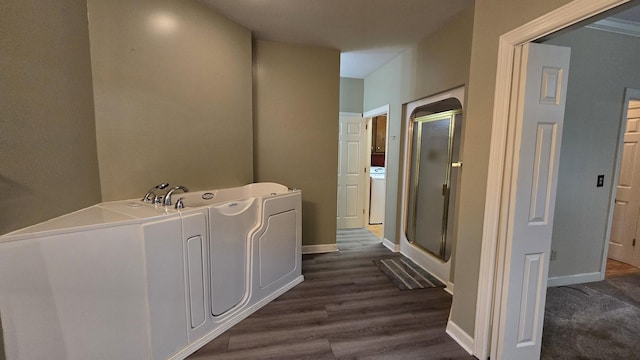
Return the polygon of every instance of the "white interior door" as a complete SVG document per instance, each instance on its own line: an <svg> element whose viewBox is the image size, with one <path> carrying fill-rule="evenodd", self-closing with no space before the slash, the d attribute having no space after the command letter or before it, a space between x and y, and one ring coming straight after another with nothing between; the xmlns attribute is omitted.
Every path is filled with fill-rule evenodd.
<svg viewBox="0 0 640 360"><path fill-rule="evenodd" d="M640 267L640 261L635 250L637 236L640 211L640 101L635 100L629 102L622 154L615 201L611 236L610 240L608 257Z"/></svg>
<svg viewBox="0 0 640 360"><path fill-rule="evenodd" d="M509 196L510 201L501 292L497 300L500 306L495 323L497 326L497 359L539 359L540 353L549 260L556 193L558 168L570 54L570 48L530 43L516 50L521 50L520 87L517 93L517 116L514 147L513 174Z"/></svg>
<svg viewBox="0 0 640 360"><path fill-rule="evenodd" d="M367 135L365 119L359 114L341 113L340 116L338 174L337 229L352 228L362 228L365 224L365 217L366 183L369 179L367 161Z"/></svg>

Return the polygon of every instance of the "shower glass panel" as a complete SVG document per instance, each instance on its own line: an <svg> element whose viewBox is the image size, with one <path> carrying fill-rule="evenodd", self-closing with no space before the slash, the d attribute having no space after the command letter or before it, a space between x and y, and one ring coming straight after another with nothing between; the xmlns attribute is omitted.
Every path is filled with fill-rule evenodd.
<svg viewBox="0 0 640 360"><path fill-rule="evenodd" d="M412 144L408 209L407 228L407 239L427 251L445 261L449 259L451 252L451 244L447 243L447 238L451 237L451 228L448 221L452 213L448 207L455 193L452 189L451 184L455 184L456 174L452 170L452 164L459 155L459 145L458 138L461 116L461 110L455 110L414 118L412 124Z"/></svg>

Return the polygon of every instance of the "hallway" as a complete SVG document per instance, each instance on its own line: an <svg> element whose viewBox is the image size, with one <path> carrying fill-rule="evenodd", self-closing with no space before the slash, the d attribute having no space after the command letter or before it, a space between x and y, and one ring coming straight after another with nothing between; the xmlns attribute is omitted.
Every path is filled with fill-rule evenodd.
<svg viewBox="0 0 640 360"><path fill-rule="evenodd" d="M474 359L445 333L445 329L452 297L440 288L401 291L391 283L372 261L376 259L401 256L388 251L375 236L363 230L339 230L337 242L340 252L303 255L303 271L305 281L255 313L196 352L188 359L404 359Z"/></svg>

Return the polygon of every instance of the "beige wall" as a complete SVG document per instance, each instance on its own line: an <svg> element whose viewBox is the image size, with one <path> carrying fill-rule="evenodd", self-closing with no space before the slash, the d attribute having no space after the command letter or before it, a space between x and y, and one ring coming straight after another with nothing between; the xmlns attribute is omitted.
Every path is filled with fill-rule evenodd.
<svg viewBox="0 0 640 360"><path fill-rule="evenodd" d="M100 187L97 162L86 1L71 0L46 2L27 0L8 0L0 3L0 88L0 234L49 219L96 203L100 201Z"/></svg>
<svg viewBox="0 0 640 360"><path fill-rule="evenodd" d="M303 190L303 245L335 244L336 236L338 122L339 100L339 50L262 41L257 41L254 45L255 68L254 131L254 172L256 181L272 181Z"/></svg>
<svg viewBox="0 0 640 360"><path fill-rule="evenodd" d="M417 48L417 56L413 100L422 98L463 85L468 82L474 15L474 9L472 5L460 13L455 17L442 29L419 42Z"/></svg>
<svg viewBox="0 0 640 360"><path fill-rule="evenodd" d="M436 33L420 41L417 48L416 75L414 99L420 99L450 89L468 84L472 37L474 9L472 5L460 13L445 27ZM450 281L455 283L455 266L457 246L457 233L461 224L457 215L448 221L453 221L453 232L450 240L452 244L452 267ZM461 150L464 145L466 115L463 111L463 125ZM454 207L454 214L459 213L459 197L455 197L457 201L449 205ZM403 204L402 199L403 194L399 194L397 212L400 213ZM398 232L402 231L403 220L399 219ZM465 176L463 168L460 176ZM464 157L459 159L464 162ZM400 162L404 167L404 161Z"/></svg>
<svg viewBox="0 0 640 360"><path fill-rule="evenodd" d="M568 0L513 1L507 0L476 0L475 7L469 81L467 93L464 133L468 135L463 137L462 156L464 167L459 196L459 203L457 249L455 271L456 279L451 316L451 320L469 335L473 336L474 330L479 266L489 154L491 126L492 121L497 63L498 40L501 35L569 2Z"/></svg>
<svg viewBox="0 0 640 360"><path fill-rule="evenodd" d="M472 29L473 25L473 6L456 15L445 27L430 36L422 40L414 47L406 51L384 66L365 78L364 112L389 104L390 106L389 123L389 140L387 168L387 193L385 205L384 237L398 244L402 221L399 216L402 205L400 190L400 172L402 161L400 154L402 134L402 105L412 101L445 91L467 83L469 67Z"/></svg>
<svg viewBox="0 0 640 360"><path fill-rule="evenodd" d="M340 87L339 112L362 113L363 111L364 83L363 79L348 78L342 77L340 79Z"/></svg>
<svg viewBox="0 0 640 360"><path fill-rule="evenodd" d="M385 214L383 223L384 237L393 242L398 243L397 229L399 216L397 210L400 163L402 104L410 100L415 78L415 47L404 52L365 78L364 112L389 104L389 110L387 124L387 143L385 165L386 192L385 203Z"/></svg>
<svg viewBox="0 0 640 360"><path fill-rule="evenodd" d="M117 0L89 0L88 4L95 100L98 153L103 201L141 197L149 187L162 182L184 185L192 189L211 189L245 184L252 181L252 127L251 36L249 31L195 1L143 0L139 1Z"/></svg>
<svg viewBox="0 0 640 360"><path fill-rule="evenodd" d="M404 103L453 88L464 83L468 84L463 125L462 158L464 162L459 195L455 276L455 294L453 301L451 319L464 331L473 337L484 208L496 75L498 42L499 36L569 2L569 0L546 0L531 2L516 2L505 0L476 0L472 15L467 12L461 13L439 32L420 42L416 48L403 54L382 68L365 78L364 112L387 103L391 103L390 135L400 134L399 115L394 115L394 103L397 110ZM400 219L395 219L400 212L395 207L386 211L385 223L395 227L385 226L385 237L397 242ZM394 175L387 170L387 202L397 199L397 167ZM390 140L389 164L399 160L399 146L395 147ZM407 94L406 87L414 90ZM385 83L391 84L385 90Z"/></svg>

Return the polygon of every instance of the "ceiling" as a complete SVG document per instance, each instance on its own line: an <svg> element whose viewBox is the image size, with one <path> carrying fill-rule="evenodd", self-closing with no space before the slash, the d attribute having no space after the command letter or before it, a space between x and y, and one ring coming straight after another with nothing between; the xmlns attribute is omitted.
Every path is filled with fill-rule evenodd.
<svg viewBox="0 0 640 360"><path fill-rule="evenodd" d="M633 1L628 5L637 5L634 7L632 7L624 11L615 14L611 16L611 19L626 21L636 23L640 23L640 6L638 1Z"/></svg>
<svg viewBox="0 0 640 360"><path fill-rule="evenodd" d="M588 28L616 33L636 37L640 37L640 5L640 0L633 0L626 4L615 8L587 20L583 23L567 29L564 31L570 31L574 28L580 27L585 23ZM554 37L553 33L550 37ZM561 30L558 34L563 32Z"/></svg>
<svg viewBox="0 0 640 360"><path fill-rule="evenodd" d="M341 77L363 78L415 43L444 26L454 15L473 4L473 0L224 0L200 0L235 22L251 30L255 39L320 46L333 48L341 50Z"/></svg>

